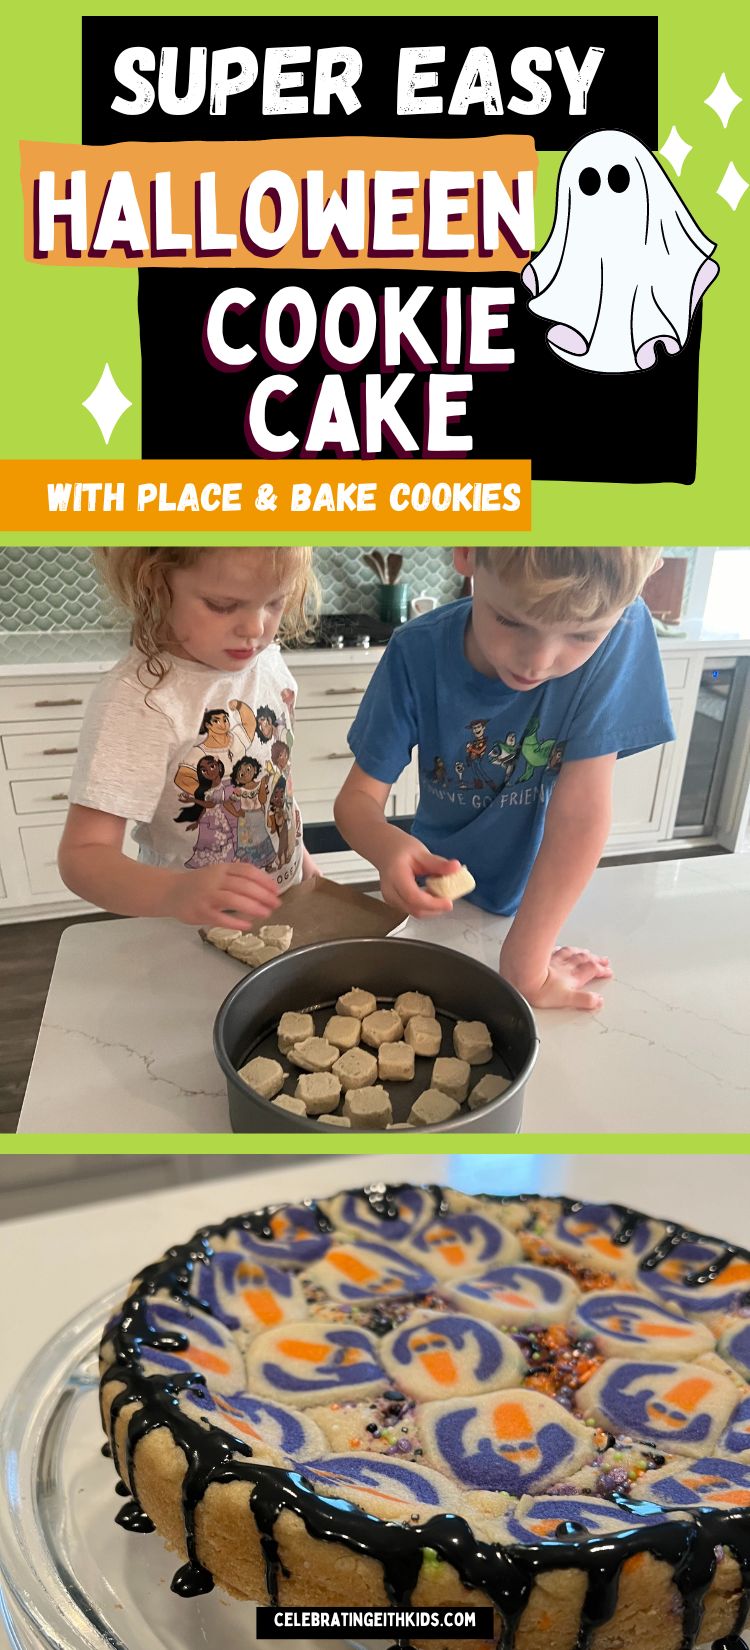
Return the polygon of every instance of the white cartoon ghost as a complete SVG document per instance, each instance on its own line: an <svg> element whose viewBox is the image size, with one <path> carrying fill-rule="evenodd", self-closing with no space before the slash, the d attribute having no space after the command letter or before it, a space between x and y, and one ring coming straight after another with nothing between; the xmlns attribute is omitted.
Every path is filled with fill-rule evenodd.
<svg viewBox="0 0 750 1650"><path fill-rule="evenodd" d="M555 220L547 242L523 269L522 280L531 293L530 311L553 322L546 339L554 353L578 367L598 373L630 373L652 367L657 359L657 342L670 355L684 348L696 306L720 269L711 256L716 246L700 230L664 171L649 150L629 133L615 130L594 132L581 139L565 157L558 176Z"/></svg>

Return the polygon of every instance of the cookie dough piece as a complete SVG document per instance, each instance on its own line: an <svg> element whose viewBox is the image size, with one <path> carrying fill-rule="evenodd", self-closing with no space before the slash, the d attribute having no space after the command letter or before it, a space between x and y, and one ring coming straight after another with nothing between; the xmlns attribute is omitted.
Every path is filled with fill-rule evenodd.
<svg viewBox="0 0 750 1650"><path fill-rule="evenodd" d="M334 1015L327 1023L324 1034L325 1038L343 1052L358 1045L361 1037L361 1021L351 1016Z"/></svg>
<svg viewBox="0 0 750 1650"><path fill-rule="evenodd" d="M262 1056L257 1056L240 1068L237 1075L264 1099L273 1099L282 1089L287 1074L278 1062Z"/></svg>
<svg viewBox="0 0 750 1650"><path fill-rule="evenodd" d="M202 937L217 948L226 952L230 943L242 938L242 931L220 927L213 927L206 930L200 929Z"/></svg>
<svg viewBox="0 0 750 1650"><path fill-rule="evenodd" d="M412 1125L431 1126L450 1119L460 1111L460 1105L440 1090L431 1087L420 1095L412 1107L408 1121Z"/></svg>
<svg viewBox="0 0 750 1650"><path fill-rule="evenodd" d="M271 945L270 943L262 942L259 948L251 952L249 958L250 966L257 967L266 962L283 955L282 949L275 945Z"/></svg>
<svg viewBox="0 0 750 1650"><path fill-rule="evenodd" d="M277 1028L278 1045L282 1054L288 1054L292 1048L306 1039L314 1036L315 1029L313 1016L309 1014L287 1011L282 1015Z"/></svg>
<svg viewBox="0 0 750 1650"><path fill-rule="evenodd" d="M322 1124L331 1125L343 1128L351 1128L351 1122L350 1118L339 1115L320 1115L319 1120Z"/></svg>
<svg viewBox="0 0 750 1650"><path fill-rule="evenodd" d="M339 1102L341 1091L340 1080L329 1071L317 1071L303 1076L297 1082L295 1096L304 1102L308 1115L315 1116L335 1110Z"/></svg>
<svg viewBox="0 0 750 1650"><path fill-rule="evenodd" d="M417 1055L432 1057L439 1054L442 1041L442 1032L439 1022L434 1018L421 1015L415 1015L408 1020L404 1033L405 1040L414 1050Z"/></svg>
<svg viewBox="0 0 750 1650"><path fill-rule="evenodd" d="M293 928L288 925L272 925L261 926L259 930L260 937L267 943L277 947L281 952L289 949L293 936Z"/></svg>
<svg viewBox="0 0 750 1650"><path fill-rule="evenodd" d="M288 1058L290 1062L304 1071L315 1072L330 1070L337 1058L339 1051L323 1037L311 1036L304 1039L288 1051Z"/></svg>
<svg viewBox="0 0 750 1650"><path fill-rule="evenodd" d="M461 1105L467 1096L470 1077L470 1066L466 1060L449 1057L435 1059L432 1073L431 1086L447 1095Z"/></svg>
<svg viewBox="0 0 750 1650"><path fill-rule="evenodd" d="M395 1010L400 1016L405 1025L415 1014L434 1019L435 1011L433 1000L426 994L418 992L406 992L400 994L396 999L394 1005Z"/></svg>
<svg viewBox="0 0 750 1650"><path fill-rule="evenodd" d="M488 1073L473 1087L468 1097L468 1110L475 1110L502 1095L511 1085L511 1079L492 1073Z"/></svg>
<svg viewBox="0 0 750 1650"><path fill-rule="evenodd" d="M378 1075L382 1081L409 1081L413 1079L415 1071L415 1052L413 1047L404 1041L383 1043L378 1052Z"/></svg>
<svg viewBox="0 0 750 1650"><path fill-rule="evenodd" d="M493 1056L493 1046L491 1036L487 1025L480 1021L459 1021L454 1025L453 1036L454 1049L457 1056L471 1065L485 1065Z"/></svg>
<svg viewBox="0 0 750 1650"><path fill-rule="evenodd" d="M361 1023L361 1029L362 1041L372 1047L379 1049L381 1044L392 1043L401 1039L403 1034L403 1024L399 1015L393 1009L383 1009L375 1012L365 1017Z"/></svg>
<svg viewBox="0 0 750 1650"><path fill-rule="evenodd" d="M475 880L465 865L461 865L458 871L444 876L429 877L425 878L425 886L429 892L439 898L443 898L454 901L464 896L474 890L476 886Z"/></svg>
<svg viewBox="0 0 750 1650"><path fill-rule="evenodd" d="M386 1128L392 1121L392 1108L389 1094L383 1087L378 1085L347 1092L344 1103L344 1116L349 1118L354 1129L365 1130Z"/></svg>
<svg viewBox="0 0 750 1650"><path fill-rule="evenodd" d="M377 1061L373 1055L361 1048L354 1048L347 1051L336 1059L332 1069L346 1091L373 1086L378 1073Z"/></svg>
<svg viewBox="0 0 750 1650"><path fill-rule="evenodd" d="M336 1006L337 1015L353 1017L361 1021L367 1016L375 1012L377 1005L377 1000L371 992L360 988L352 988L338 998Z"/></svg>
<svg viewBox="0 0 750 1650"><path fill-rule="evenodd" d="M303 1101L294 1096L283 1094L273 1101L274 1106L285 1111L295 1115L303 1116L307 1115L306 1107Z"/></svg>
<svg viewBox="0 0 750 1650"><path fill-rule="evenodd" d="M262 953L265 949L265 945L258 935L251 933L245 933L236 938L229 941L226 948L229 954L239 960L254 966Z"/></svg>

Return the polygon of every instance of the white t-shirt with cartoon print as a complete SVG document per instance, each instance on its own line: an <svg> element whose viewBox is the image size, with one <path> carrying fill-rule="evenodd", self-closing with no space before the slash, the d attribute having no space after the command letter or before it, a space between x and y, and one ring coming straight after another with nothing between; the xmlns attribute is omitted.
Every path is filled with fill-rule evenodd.
<svg viewBox="0 0 750 1650"><path fill-rule="evenodd" d="M297 687L277 644L272 644L242 671L222 672L194 661L169 657L165 679L155 685L146 674L143 656L134 648L97 684L85 715L78 756L69 792L71 802L136 821L132 834L143 862L164 867L194 869L226 861L242 861L267 871L282 889L302 879L302 826L293 795L291 764Z"/></svg>

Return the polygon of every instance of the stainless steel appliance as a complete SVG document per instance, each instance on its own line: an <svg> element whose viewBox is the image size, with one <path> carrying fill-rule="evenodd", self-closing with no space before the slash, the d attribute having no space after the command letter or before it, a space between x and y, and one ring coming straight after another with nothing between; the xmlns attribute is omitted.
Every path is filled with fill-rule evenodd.
<svg viewBox="0 0 750 1650"><path fill-rule="evenodd" d="M715 835L743 701L746 697L749 660L734 658L707 659L702 672L673 834L684 837Z"/></svg>

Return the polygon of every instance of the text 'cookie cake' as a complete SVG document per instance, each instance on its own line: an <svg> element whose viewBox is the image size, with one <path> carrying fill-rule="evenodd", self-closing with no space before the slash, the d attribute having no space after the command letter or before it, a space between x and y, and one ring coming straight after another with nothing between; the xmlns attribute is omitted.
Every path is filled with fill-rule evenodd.
<svg viewBox="0 0 750 1650"><path fill-rule="evenodd" d="M741 1632L750 1584L750 1253L619 1206L543 1198L484 1198L435 1187L377 1186L316 1202L251 1213L199 1233L141 1273L101 1341L101 1405L116 1470L134 1498L118 1517L129 1530L156 1529L183 1561L172 1586L186 1597L220 1586L240 1598L286 1605L493 1605L501 1650L685 1650Z"/></svg>

